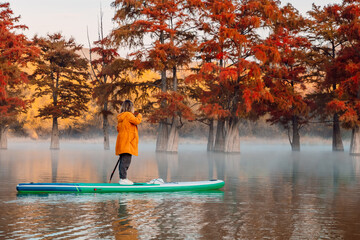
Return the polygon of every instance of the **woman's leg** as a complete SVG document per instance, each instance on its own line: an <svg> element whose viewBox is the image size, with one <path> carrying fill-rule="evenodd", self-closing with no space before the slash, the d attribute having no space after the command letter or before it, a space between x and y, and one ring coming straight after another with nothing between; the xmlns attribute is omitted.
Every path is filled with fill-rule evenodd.
<svg viewBox="0 0 360 240"><path fill-rule="evenodd" d="M132 155L127 153L122 153L124 154L120 154L119 171L120 179L126 179L127 177L127 171L130 165L131 161L131 159Z"/></svg>

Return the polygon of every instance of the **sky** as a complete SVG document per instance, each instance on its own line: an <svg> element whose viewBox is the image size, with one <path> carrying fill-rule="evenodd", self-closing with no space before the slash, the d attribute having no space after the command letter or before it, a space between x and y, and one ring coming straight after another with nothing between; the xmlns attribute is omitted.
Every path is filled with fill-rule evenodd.
<svg viewBox="0 0 360 240"><path fill-rule="evenodd" d="M98 31L100 12L100 5L102 9L103 15L104 34L109 34L113 26L112 18L114 15L114 10L110 5L114 0L8 0L10 3L10 7L13 11L15 16L21 15L20 22L30 27L25 33L30 39L36 34L44 36L48 33L60 32L68 38L73 36L77 43L84 45L84 47L88 47L87 29L88 27L90 42L98 40ZM281 0L282 4L290 3L301 12L305 13L311 9L313 1L317 5L324 6L328 4L339 3L342 1L340 0Z"/></svg>

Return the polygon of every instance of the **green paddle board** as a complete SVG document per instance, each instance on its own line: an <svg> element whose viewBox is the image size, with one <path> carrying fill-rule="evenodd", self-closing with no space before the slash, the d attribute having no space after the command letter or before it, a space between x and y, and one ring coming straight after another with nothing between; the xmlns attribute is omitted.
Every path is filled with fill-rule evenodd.
<svg viewBox="0 0 360 240"><path fill-rule="evenodd" d="M208 181L177 182L167 182L158 184L148 183L135 183L131 185L121 185L118 183L22 183L18 184L16 188L19 193L98 193L121 192L153 192L188 191L194 191L213 190L222 188L225 184L225 182L221 180L210 180Z"/></svg>

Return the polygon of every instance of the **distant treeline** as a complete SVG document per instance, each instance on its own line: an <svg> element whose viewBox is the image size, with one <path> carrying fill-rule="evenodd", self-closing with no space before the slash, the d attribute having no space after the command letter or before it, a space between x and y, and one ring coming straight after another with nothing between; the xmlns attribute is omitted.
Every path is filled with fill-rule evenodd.
<svg viewBox="0 0 360 240"><path fill-rule="evenodd" d="M240 137L253 137L275 139L283 139L286 141L288 137L286 130L281 125L277 124L271 125L266 122L266 116L256 121L242 120L239 126ZM89 139L102 137L103 133L100 121L92 121L85 125L80 125L75 128L70 126L60 130L60 134L61 138L72 139L72 138L79 139ZM332 123L326 123L318 121L305 126L301 131L303 136L323 138L328 140L332 138L333 128ZM179 132L179 137L187 138L207 140L208 134L208 126L199 122L191 122L184 125ZM144 122L139 127L139 133L140 137L147 137L155 139L157 135L158 125ZM33 136L24 128L23 124L16 122L11 125L10 134L15 137L23 137L28 138ZM36 131L38 139L48 139L51 135L51 129L47 128L37 128ZM111 121L109 130L109 134L113 136L117 136L115 121ZM342 134L343 139L351 139L351 131L344 130Z"/></svg>

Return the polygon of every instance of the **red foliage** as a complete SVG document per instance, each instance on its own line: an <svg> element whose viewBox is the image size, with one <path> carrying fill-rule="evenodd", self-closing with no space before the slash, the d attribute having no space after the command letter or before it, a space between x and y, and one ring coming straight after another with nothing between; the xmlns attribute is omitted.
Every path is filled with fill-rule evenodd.
<svg viewBox="0 0 360 240"><path fill-rule="evenodd" d="M117 48L113 46L112 41L108 38L104 38L102 39L94 42L94 43L96 47L92 48L91 49L91 53L95 53L101 57L94 59L91 63L96 67L100 65L107 65L113 62L119 55L117 52Z"/></svg>
<svg viewBox="0 0 360 240"><path fill-rule="evenodd" d="M336 93L336 98L332 101L328 103L328 109L333 112L339 113L343 127L348 128L360 127L360 118L359 120L360 112L360 24L359 20L360 16L360 1L351 1L349 0L344 2L338 18L338 23L340 26L338 32L347 38L348 42L345 46L339 53L336 59L330 67L329 67L327 75L330 80L335 75L339 84Z"/></svg>
<svg viewBox="0 0 360 240"><path fill-rule="evenodd" d="M161 79L150 79L142 85L147 84L146 95L150 92L157 93L152 96L159 102L164 101L160 109L154 109L151 113L150 120L157 121L175 116L182 116L190 119L189 108L184 105L186 101L179 99L182 86L182 78L178 75L179 68L188 66L192 61L197 46L195 38L196 34L191 24L190 15L194 15L195 9L203 4L199 1L188 1L184 0L176 1L172 1L152 0L144 2L118 0L114 4L117 8L117 13L115 17L121 24L118 28L113 31L113 38L120 44L126 43L127 46L136 46L138 49L130 54L133 62L133 67L137 72L141 73L147 70L157 71L161 74ZM146 38L151 40L145 46L144 39ZM149 103L143 105L152 106L150 98ZM173 103L178 103L177 109ZM171 78L169 73L171 70Z"/></svg>
<svg viewBox="0 0 360 240"><path fill-rule="evenodd" d="M24 99L21 95L21 91L25 84L28 83L28 75L21 69L24 67L38 55L38 49L32 45L32 42L27 39L23 34L19 33L19 32L28 28L24 25L19 25L15 24L19 21L19 17L14 17L13 12L10 8L8 3L0 3L0 84L0 111L1 115L0 120L0 125L7 124L9 118L15 115L20 111L24 109L29 101Z"/></svg>
<svg viewBox="0 0 360 240"><path fill-rule="evenodd" d="M66 118L77 117L87 110L86 103L90 100L89 96L88 73L88 62L80 56L77 52L81 49L81 45L76 44L73 38L67 39L59 33L54 34L49 34L45 37L34 36L34 43L41 49L40 56L34 61L35 69L31 76L33 84L36 86L35 97L47 96L51 98L52 102L45 105L39 109L38 117L47 118Z"/></svg>
<svg viewBox="0 0 360 240"><path fill-rule="evenodd" d="M279 60L279 56L276 49L270 45L262 44L256 33L258 29L267 25L269 20L275 18L278 10L278 3L274 1L241 1L236 2L227 0L217 0L213 1L204 1L203 7L199 10L202 21L198 23L205 36L204 41L199 44L200 57L204 61L201 66L198 72L187 77L186 82L192 84L200 84L196 91L196 97L201 103L200 109L210 118L239 118L254 115L253 110L263 109L254 105L268 102L273 102L273 98L269 93L262 80L262 73L261 66L266 62L275 62ZM260 115L264 113L257 112Z"/></svg>
<svg viewBox="0 0 360 240"><path fill-rule="evenodd" d="M273 26L273 32L268 39L266 39L265 44L277 49L276 59L278 59L277 64L270 62L265 64L264 69L266 73L264 77L266 85L269 89L274 99L274 103L269 105L268 110L272 117L268 120L272 123L282 123L286 128L296 115L301 125L309 119L310 106L312 106L312 102L306 99L302 92L305 88L305 82L307 73L306 66L307 53L311 45L308 39L299 33L302 27L304 27L306 22L289 4L280 10L283 12L282 17L275 22Z"/></svg>
<svg viewBox="0 0 360 240"><path fill-rule="evenodd" d="M133 63L129 60L120 58L120 57L117 51L118 47L111 41L110 37L101 37L104 35L100 34L101 38L93 43L96 46L90 49L91 54L95 53L95 59L91 57L92 83L94 87L92 96L100 107L100 112L104 115L112 114L110 107L111 105L115 110L119 109L120 105L125 98L130 98L131 93L136 93L135 84L130 84L127 74L133 67Z"/></svg>
<svg viewBox="0 0 360 240"><path fill-rule="evenodd" d="M149 120L154 123L159 122L162 120L179 116L181 118L189 120L194 120L194 115L186 100L186 97L178 93L173 91L167 92L162 92L156 95L157 100L157 104L162 107L155 108L151 115L150 114Z"/></svg>

